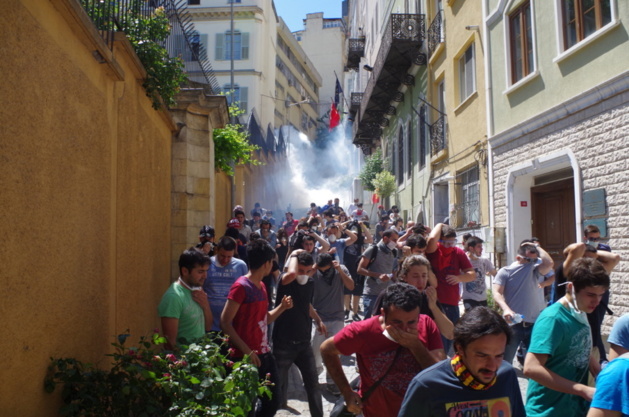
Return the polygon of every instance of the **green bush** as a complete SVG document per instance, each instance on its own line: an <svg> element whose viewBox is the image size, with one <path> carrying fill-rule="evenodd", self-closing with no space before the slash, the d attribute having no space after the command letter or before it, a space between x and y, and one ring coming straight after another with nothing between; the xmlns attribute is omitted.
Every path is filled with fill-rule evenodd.
<svg viewBox="0 0 629 417"><path fill-rule="evenodd" d="M108 356L114 359L110 370L104 370L90 364L85 364L73 358L52 359L44 385L47 392L53 392L58 384L63 385L62 396L64 404L58 412L63 416L101 417L213 416L244 417L251 409L257 396L271 394L267 387L268 381L259 381L257 368L248 362L247 356L242 361L232 362L222 352L221 346L206 337L184 348L177 354L165 352L160 347L166 340L155 332L150 341L142 336L138 347L127 348L124 344L129 334L119 335L117 343L112 343L116 351Z"/></svg>

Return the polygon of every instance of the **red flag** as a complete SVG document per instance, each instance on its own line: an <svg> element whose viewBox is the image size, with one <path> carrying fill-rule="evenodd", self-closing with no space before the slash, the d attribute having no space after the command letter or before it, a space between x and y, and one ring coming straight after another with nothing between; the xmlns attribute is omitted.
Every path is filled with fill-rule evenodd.
<svg viewBox="0 0 629 417"><path fill-rule="evenodd" d="M375 204L379 203L380 200L378 195L376 194L378 193L373 193L372 196L372 203Z"/></svg>
<svg viewBox="0 0 629 417"><path fill-rule="evenodd" d="M330 113L330 117L329 128L330 131L340 124L340 115L338 111L334 102L333 101Z"/></svg>

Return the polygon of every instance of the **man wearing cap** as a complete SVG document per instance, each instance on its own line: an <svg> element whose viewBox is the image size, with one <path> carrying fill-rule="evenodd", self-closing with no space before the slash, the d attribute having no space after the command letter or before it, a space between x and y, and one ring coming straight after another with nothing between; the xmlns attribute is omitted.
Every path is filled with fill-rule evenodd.
<svg viewBox="0 0 629 417"><path fill-rule="evenodd" d="M208 225L204 225L200 230L199 235L199 244L195 247L200 250L204 250L204 246L209 243L210 249L211 250L207 251L208 256L214 256L215 244L214 242L215 238L215 232L214 228Z"/></svg>

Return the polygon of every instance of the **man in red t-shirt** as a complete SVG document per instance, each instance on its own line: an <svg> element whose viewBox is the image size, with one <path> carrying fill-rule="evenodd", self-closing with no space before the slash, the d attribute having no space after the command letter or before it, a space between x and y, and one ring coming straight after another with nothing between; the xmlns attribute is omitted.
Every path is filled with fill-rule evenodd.
<svg viewBox="0 0 629 417"><path fill-rule="evenodd" d="M451 322L455 325L460 316L459 304L460 296L459 284L476 280L476 273L465 252L460 248L456 247L457 241L456 230L448 225L439 223L432 230L427 240L426 255L431 264L433 272L438 279L437 294L438 300L442 305L445 314ZM443 338L443 342L446 353L450 350L451 344L450 340Z"/></svg>
<svg viewBox="0 0 629 417"><path fill-rule="evenodd" d="M230 344L235 348L235 352L232 356L239 359L245 355L249 355L249 361L257 367L261 380L269 376L272 383L269 387L272 393L271 399L266 396L261 397L261 406L256 412L255 417L270 417L274 416L279 406L278 396L276 390L278 373L276 364L270 350L267 333L268 325L286 310L293 307L291 296L285 296L274 310L268 311L268 299L265 286L262 282L263 278L270 274L275 256L275 250L264 239L257 239L249 242L247 246L247 254L249 266L249 272L236 280L230 289L225 306L221 315L221 330L229 336Z"/></svg>
<svg viewBox="0 0 629 417"><path fill-rule="evenodd" d="M419 314L421 300L420 291L408 284L401 283L390 285L385 291L381 315L348 325L333 337L326 340L321 347L322 358L330 374L344 397L349 411L358 414L362 413L366 417L396 417L409 384L413 377L422 370L445 358L439 331L433 320L429 316ZM342 369L339 354L348 355L356 353L361 382L359 392L353 391ZM377 387L364 402L360 398L377 382Z"/></svg>

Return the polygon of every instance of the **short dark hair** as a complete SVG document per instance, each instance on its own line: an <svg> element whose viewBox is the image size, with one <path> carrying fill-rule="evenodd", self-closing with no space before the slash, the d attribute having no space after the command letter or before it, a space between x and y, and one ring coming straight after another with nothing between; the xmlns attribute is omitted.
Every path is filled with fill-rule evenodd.
<svg viewBox="0 0 629 417"><path fill-rule="evenodd" d="M309 225L307 221L308 220L300 220L298 223L297 228L305 227L309 227Z"/></svg>
<svg viewBox="0 0 629 417"><path fill-rule="evenodd" d="M484 242L481 238L475 237L470 237L470 238L466 240L466 248L475 247L479 244L485 243Z"/></svg>
<svg viewBox="0 0 629 417"><path fill-rule="evenodd" d="M591 233L600 233L600 230L596 225L590 224L584 228L584 236L586 236Z"/></svg>
<svg viewBox="0 0 629 417"><path fill-rule="evenodd" d="M298 253L296 256L298 264L304 266L310 266L314 265L314 260L312 256L312 255L305 251Z"/></svg>
<svg viewBox="0 0 629 417"><path fill-rule="evenodd" d="M459 348L464 349L471 343L487 335L494 335L505 334L507 338L507 345L512 336L512 330L503 317L495 311L487 307L481 306L477 306L465 313L456 323L454 329L454 337L453 342L455 350Z"/></svg>
<svg viewBox="0 0 629 417"><path fill-rule="evenodd" d="M189 271L198 266L202 266L206 265L210 263L210 258L209 256L193 247L190 247L181 254L179 258L178 264L180 272L181 273L182 268L186 268Z"/></svg>
<svg viewBox="0 0 629 417"><path fill-rule="evenodd" d="M441 229L441 237L443 238L456 237L456 230L452 227L448 225L443 225Z"/></svg>
<svg viewBox="0 0 629 417"><path fill-rule="evenodd" d="M260 222L260 227L261 229L263 225L264 226L269 225L270 227L270 223L269 220L265 219L262 219Z"/></svg>
<svg viewBox="0 0 629 417"><path fill-rule="evenodd" d="M244 217L245 215L244 211L240 210L235 210L234 213L234 217L235 217L240 214L242 214Z"/></svg>
<svg viewBox="0 0 629 417"><path fill-rule="evenodd" d="M388 237L390 238L393 234L398 235L397 231L392 229L386 229L388 230L383 231L382 235L383 239L384 237Z"/></svg>
<svg viewBox="0 0 629 417"><path fill-rule="evenodd" d="M232 237L226 235L222 237L218 241L217 245L217 249L222 249L226 251L231 251L236 250L237 246L237 244L236 240ZM232 228L234 230L238 230L233 228Z"/></svg>
<svg viewBox="0 0 629 417"><path fill-rule="evenodd" d="M252 232L249 237L250 240L260 239L261 237L260 233L256 232Z"/></svg>
<svg viewBox="0 0 629 417"><path fill-rule="evenodd" d="M427 246L427 242L425 238L423 236L419 235L411 235L406 241L405 245L411 248L416 248L414 247L423 248Z"/></svg>
<svg viewBox="0 0 629 417"><path fill-rule="evenodd" d="M423 224L419 224L412 227L412 233L420 235L424 235L426 232L426 228Z"/></svg>
<svg viewBox="0 0 629 417"><path fill-rule="evenodd" d="M266 263L275 259L275 251L266 240L262 239L253 239L247 244L246 249L248 265L250 270L256 270L260 268Z"/></svg>
<svg viewBox="0 0 629 417"><path fill-rule="evenodd" d="M261 213L256 211L252 214L252 217L261 217Z"/></svg>
<svg viewBox="0 0 629 417"><path fill-rule="evenodd" d="M567 280L573 283L575 293L577 293L586 287L590 286L594 287L599 286L609 288L610 284L610 278L602 263L595 259L589 258L579 258L572 263L567 274Z"/></svg>
<svg viewBox="0 0 629 417"><path fill-rule="evenodd" d="M389 216L388 215L384 215L380 217L380 222L385 221L387 221L388 223L389 219Z"/></svg>
<svg viewBox="0 0 629 417"><path fill-rule="evenodd" d="M404 311L409 312L415 309L419 309L421 304L421 296L418 290L410 284L402 283L396 283L387 287L383 296L382 307L387 314L392 306L393 306Z"/></svg>
<svg viewBox="0 0 629 417"><path fill-rule="evenodd" d="M534 244L530 243L532 244L527 244L521 245L518 249L517 254L523 257L525 257L527 253L528 252L537 254L539 257L539 252Z"/></svg>
<svg viewBox="0 0 629 417"><path fill-rule="evenodd" d="M331 209L325 209L327 210L323 211L323 215L329 217L333 217L334 213L335 212Z"/></svg>
<svg viewBox="0 0 629 417"><path fill-rule="evenodd" d="M331 254L327 253L323 253L319 255L316 263L318 267L325 267L332 264L334 258Z"/></svg>

